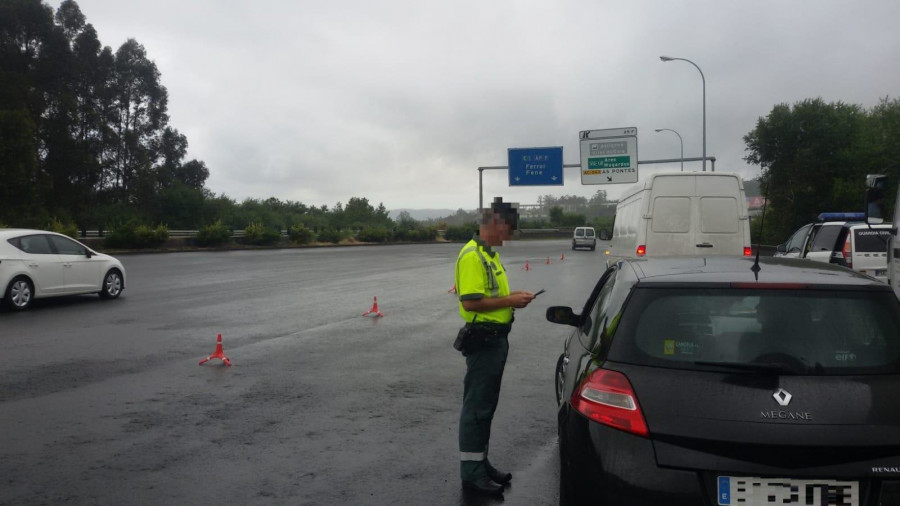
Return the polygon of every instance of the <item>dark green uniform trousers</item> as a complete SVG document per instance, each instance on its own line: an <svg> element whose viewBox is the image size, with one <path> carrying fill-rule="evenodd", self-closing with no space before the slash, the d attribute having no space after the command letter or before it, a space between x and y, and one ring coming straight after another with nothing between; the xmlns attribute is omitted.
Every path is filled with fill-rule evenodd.
<svg viewBox="0 0 900 506"><path fill-rule="evenodd" d="M487 458L492 419L498 403L501 386L501 381L508 353L509 345L506 335L488 339L480 350L466 356L467 371L464 381L464 394L459 426L459 445L461 460L461 479L467 481L479 479L487 474L487 468L490 464Z"/></svg>

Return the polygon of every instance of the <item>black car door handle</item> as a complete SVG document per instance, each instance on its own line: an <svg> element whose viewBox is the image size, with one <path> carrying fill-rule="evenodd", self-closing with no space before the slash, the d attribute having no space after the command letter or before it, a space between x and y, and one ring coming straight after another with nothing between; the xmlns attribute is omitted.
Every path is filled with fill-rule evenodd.
<svg viewBox="0 0 900 506"><path fill-rule="evenodd" d="M712 248L713 246L712 244L708 243L700 243L695 245L697 246L695 247L708 248Z"/></svg>

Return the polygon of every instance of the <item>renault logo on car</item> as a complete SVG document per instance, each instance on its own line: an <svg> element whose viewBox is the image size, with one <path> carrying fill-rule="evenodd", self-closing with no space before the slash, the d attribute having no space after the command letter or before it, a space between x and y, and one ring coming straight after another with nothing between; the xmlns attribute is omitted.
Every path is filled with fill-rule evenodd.
<svg viewBox="0 0 900 506"><path fill-rule="evenodd" d="M791 394L783 389L784 388L779 388L773 395L774 399L776 400L779 405L784 407L788 406L792 398Z"/></svg>

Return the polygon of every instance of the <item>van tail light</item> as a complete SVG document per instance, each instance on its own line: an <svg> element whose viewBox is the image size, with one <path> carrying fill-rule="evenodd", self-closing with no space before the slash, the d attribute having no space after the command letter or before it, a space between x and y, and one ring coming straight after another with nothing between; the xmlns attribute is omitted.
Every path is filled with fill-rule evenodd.
<svg viewBox="0 0 900 506"><path fill-rule="evenodd" d="M852 268L852 241L851 243L852 235L852 231L848 234L842 249L842 255L846 263L846 267Z"/></svg>
<svg viewBox="0 0 900 506"><path fill-rule="evenodd" d="M750 247L744 247L743 250L743 256L748 257L752 256L752 248Z"/></svg>
<svg viewBox="0 0 900 506"><path fill-rule="evenodd" d="M636 249L636 255L639 256L645 256L646 254L646 246L644 245L639 245Z"/></svg>
<svg viewBox="0 0 900 506"><path fill-rule="evenodd" d="M579 386L572 395L571 402L573 408L590 419L599 423L643 437L649 437L649 431L632 386L624 374L614 371L600 369L591 373Z"/></svg>

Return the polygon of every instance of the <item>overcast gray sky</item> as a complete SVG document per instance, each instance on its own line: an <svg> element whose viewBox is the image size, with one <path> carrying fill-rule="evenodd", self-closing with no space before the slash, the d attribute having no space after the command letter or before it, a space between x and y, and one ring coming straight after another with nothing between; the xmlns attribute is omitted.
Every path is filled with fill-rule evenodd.
<svg viewBox="0 0 900 506"><path fill-rule="evenodd" d="M156 63L169 93L170 124L189 138L188 158L204 160L210 171L207 188L235 199L273 197L329 207L357 196L389 208L477 208L479 166L507 165L507 148L563 146L565 163L579 163L579 130L637 127L639 160L678 158L680 149L677 135L653 130L668 127L682 134L686 158L702 155L702 82L698 71L687 62L660 62L659 55L687 58L700 66L706 78L707 155L717 157L716 169L754 178L760 170L745 163L743 136L776 105L815 97L872 107L884 96L897 97L900 84L900 1L775 0L639 1L631 0L456 0L444 3L424 0L269 0L265 2L213 0L76 0L104 44L116 49L128 38L136 38ZM614 199L623 185L582 185L578 168L566 168L564 186L509 187L505 171L484 172L484 196L531 204L542 194L590 196L602 188ZM675 165L640 165L640 175L680 168ZM686 164L685 170L700 170L699 162Z"/></svg>

